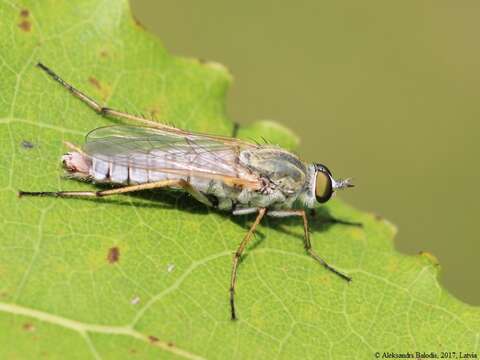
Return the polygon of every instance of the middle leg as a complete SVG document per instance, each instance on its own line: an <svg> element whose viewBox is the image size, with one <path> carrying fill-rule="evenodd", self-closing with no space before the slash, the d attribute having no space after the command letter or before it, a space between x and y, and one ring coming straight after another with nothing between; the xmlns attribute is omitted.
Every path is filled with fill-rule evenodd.
<svg viewBox="0 0 480 360"><path fill-rule="evenodd" d="M305 210L280 210L278 211L272 211L268 212L268 215L274 217L286 217L297 216L302 217L303 221L304 229L304 247L308 254L323 266L330 271L347 281L351 281L352 278L344 274L330 265L315 252L311 246L309 229L308 226L308 219Z"/></svg>
<svg viewBox="0 0 480 360"><path fill-rule="evenodd" d="M245 248L250 241L254 233L256 228L261 221L264 216L266 212L266 208L258 208L258 214L254 222L248 232L243 239L234 255L232 267L231 279L230 294L231 316L231 320L236 320L235 302L234 299L237 271L240 258Z"/></svg>

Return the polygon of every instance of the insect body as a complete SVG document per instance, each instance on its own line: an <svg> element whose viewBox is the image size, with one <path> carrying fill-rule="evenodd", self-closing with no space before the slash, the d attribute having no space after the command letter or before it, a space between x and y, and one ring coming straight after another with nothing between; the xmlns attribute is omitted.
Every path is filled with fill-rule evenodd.
<svg viewBox="0 0 480 360"><path fill-rule="evenodd" d="M277 217L297 216L303 219L306 251L326 268L349 282L350 278L329 265L313 251L310 243L306 210L329 200L336 190L352 186L348 180L336 180L325 166L318 164L306 164L295 155L276 146L256 144L228 137L194 133L161 124L133 115L102 107L95 101L67 83L46 66L39 62L38 66L77 97L102 115L118 117L138 122L143 126L108 126L95 129L87 135L83 149L67 144L73 150L62 157L63 166L72 177L98 182L114 183L122 186L113 189L100 191L20 192L19 195L67 197L101 197L149 189L168 188L178 188L183 189L205 205L230 212L235 215L257 213L256 219L236 251L233 261L230 290L231 318L236 318L234 297L237 271L239 260L255 229L265 215Z"/></svg>

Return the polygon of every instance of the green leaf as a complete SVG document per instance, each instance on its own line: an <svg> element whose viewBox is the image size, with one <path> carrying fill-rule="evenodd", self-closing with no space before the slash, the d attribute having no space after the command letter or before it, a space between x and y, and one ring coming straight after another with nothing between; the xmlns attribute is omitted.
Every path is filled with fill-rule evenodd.
<svg viewBox="0 0 480 360"><path fill-rule="evenodd" d="M80 144L88 130L117 121L98 116L34 66L40 59L76 86L108 106L170 122L185 129L229 135L233 125L225 116L224 97L232 77L222 65L170 56L159 42L132 20L126 1L0 1L0 222L0 358L133 358L286 358L371 359L375 352L455 351L478 352L480 344L480 309L459 302L438 285L438 264L431 255L405 256L395 252L392 240L396 229L387 221L356 210L335 199L311 220L313 247L328 261L354 278L350 284L334 276L305 254L302 241L302 227L298 219L267 219L259 228L257 240L248 248L239 270L237 297L239 322L229 320L228 292L232 255L252 220L210 211L187 197L172 193L151 193L96 200L37 198L17 198L17 190L91 189L95 186L62 178L59 158L65 150L62 140ZM241 130L241 137L270 140L293 149L297 139L270 122L262 122ZM364 228L321 222L328 214L343 220L362 222Z"/></svg>
<svg viewBox="0 0 480 360"><path fill-rule="evenodd" d="M299 144L300 140L290 129L286 128L280 124L269 120L262 120L249 125L241 127L238 132L238 137L244 139L252 141L253 140L259 143L277 144L288 150L294 150ZM260 139L257 137L261 136Z"/></svg>

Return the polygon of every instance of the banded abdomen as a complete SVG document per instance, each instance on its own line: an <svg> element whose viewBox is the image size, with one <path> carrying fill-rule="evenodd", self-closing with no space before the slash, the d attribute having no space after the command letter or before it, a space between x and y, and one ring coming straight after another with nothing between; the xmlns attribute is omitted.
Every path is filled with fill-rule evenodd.
<svg viewBox="0 0 480 360"><path fill-rule="evenodd" d="M77 151L68 153L62 157L63 164L69 173L76 177L87 179L97 182L130 185L148 183L171 179L182 179L187 181L199 191L207 193L214 184L219 182L218 178L204 176L200 177L195 175L199 172L203 174L220 174L235 177L239 175L235 166L235 153L229 149L213 152L203 152L200 157L198 153L181 151L176 152L169 148L168 152L154 149L148 152L128 152L114 156L103 154L86 155Z"/></svg>

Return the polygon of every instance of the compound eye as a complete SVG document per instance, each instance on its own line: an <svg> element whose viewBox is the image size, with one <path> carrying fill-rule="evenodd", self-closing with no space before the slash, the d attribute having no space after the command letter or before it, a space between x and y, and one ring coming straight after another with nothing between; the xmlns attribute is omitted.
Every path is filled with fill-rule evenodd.
<svg viewBox="0 0 480 360"><path fill-rule="evenodd" d="M316 199L319 203L323 203L327 201L332 197L333 191L331 177L326 172L318 171L316 175L316 180L315 193Z"/></svg>
<svg viewBox="0 0 480 360"><path fill-rule="evenodd" d="M332 174L330 170L325 165L317 163L316 165L315 163L315 169L318 171L322 171L320 172L328 173L331 177L332 175Z"/></svg>

